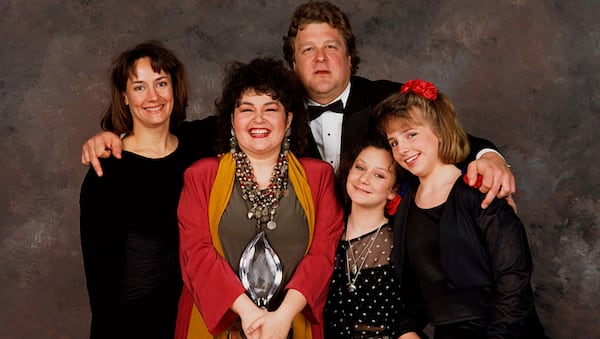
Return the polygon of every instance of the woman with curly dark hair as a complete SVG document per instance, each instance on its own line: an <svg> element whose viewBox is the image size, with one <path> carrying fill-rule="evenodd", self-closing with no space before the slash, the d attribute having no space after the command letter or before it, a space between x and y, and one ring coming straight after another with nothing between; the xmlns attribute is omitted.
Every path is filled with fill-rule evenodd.
<svg viewBox="0 0 600 339"><path fill-rule="evenodd" d="M258 58L247 64L235 61L228 64L225 68L224 88L221 97L215 101L217 124L217 141L215 147L216 154L227 153L230 149L230 143L232 123L232 113L240 103L242 93L250 89L260 93L268 95L273 99L279 101L287 111L293 113L293 118L289 129L290 149L295 155L301 156L305 154L309 129L304 97L304 89L293 73L284 66L283 62L270 58Z"/></svg>
<svg viewBox="0 0 600 339"><path fill-rule="evenodd" d="M228 66L222 97L217 101L219 141L216 148L223 154L219 157L201 159L185 172L178 214L181 240L180 255L185 286L180 301L176 338L261 338L265 336L276 338L323 338L323 309L332 272L335 248L342 231L343 213L335 192L332 166L320 160L295 157L295 151L302 152L307 128L306 116L301 87L294 75L282 62L260 57L247 64L237 62Z"/></svg>

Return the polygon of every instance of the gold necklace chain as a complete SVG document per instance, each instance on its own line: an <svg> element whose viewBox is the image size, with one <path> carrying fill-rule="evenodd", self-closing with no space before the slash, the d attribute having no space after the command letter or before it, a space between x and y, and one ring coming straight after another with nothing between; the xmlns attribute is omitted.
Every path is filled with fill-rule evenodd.
<svg viewBox="0 0 600 339"><path fill-rule="evenodd" d="M380 225L374 235L372 235L367 244L363 249L358 257L358 260L362 260L359 266L356 265L357 261L354 255L354 251L351 240L348 241L349 245L348 249L346 249L346 267L347 283L346 285L349 292L353 292L357 290L356 282L365 263L368 256L371 252L371 249L382 227L388 223L384 221L384 223ZM349 250L353 261L351 269L350 262L348 254ZM352 279L352 274L354 276Z"/></svg>

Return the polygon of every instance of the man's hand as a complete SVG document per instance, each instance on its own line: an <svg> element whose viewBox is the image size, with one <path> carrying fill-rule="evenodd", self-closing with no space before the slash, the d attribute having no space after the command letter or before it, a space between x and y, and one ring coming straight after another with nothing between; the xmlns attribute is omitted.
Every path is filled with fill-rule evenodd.
<svg viewBox="0 0 600 339"><path fill-rule="evenodd" d="M103 174L101 166L98 158L108 158L111 154L119 159L121 158L122 142L118 135L111 132L100 132L95 135L84 143L82 147L82 156L81 161L83 165L92 165L98 176L102 176Z"/></svg>
<svg viewBox="0 0 600 339"><path fill-rule="evenodd" d="M476 183L478 174L483 176L480 189L481 193L486 193L486 196L481 205L482 208L487 208L494 198L505 198L514 193L516 189L515 179L509 167L501 156L493 152L486 152L479 159L472 162L468 165L467 174L469 185L472 186Z"/></svg>

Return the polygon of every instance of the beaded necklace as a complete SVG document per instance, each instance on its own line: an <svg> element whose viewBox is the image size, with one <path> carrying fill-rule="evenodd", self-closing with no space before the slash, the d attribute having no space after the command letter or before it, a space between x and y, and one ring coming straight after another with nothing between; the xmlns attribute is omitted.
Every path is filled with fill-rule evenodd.
<svg viewBox="0 0 600 339"><path fill-rule="evenodd" d="M238 149L232 149L233 157L236 162L236 169L235 173L242 191L242 198L251 203L251 207L247 215L248 219L256 219L258 229L262 224L266 223L266 228L273 231L277 226L274 217L281 198L287 194L288 176L288 170L287 149L283 147L273 171L268 187L263 190L259 190L250 161L245 153Z"/></svg>

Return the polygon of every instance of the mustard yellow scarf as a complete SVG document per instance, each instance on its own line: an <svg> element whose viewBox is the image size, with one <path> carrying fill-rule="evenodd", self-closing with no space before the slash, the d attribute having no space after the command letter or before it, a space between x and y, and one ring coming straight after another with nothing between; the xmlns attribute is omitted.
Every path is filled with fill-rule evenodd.
<svg viewBox="0 0 600 339"><path fill-rule="evenodd" d="M211 190L208 209L210 229L213 243L217 252L223 257L223 249L218 234L218 227L223 213L230 200L235 180L235 162L230 152L221 157L216 177ZM315 223L315 214L313 200L311 190L308 184L306 174L299 161L293 154L288 153L288 175L290 182L293 186L298 200L305 212L308 221L309 233L309 242L304 254L306 254L310 247L313 236ZM214 336L209 333L205 323L195 304L192 310L188 332L187 339L227 339L227 335L226 331ZM294 339L312 339L311 324L301 313L294 318L292 326Z"/></svg>

